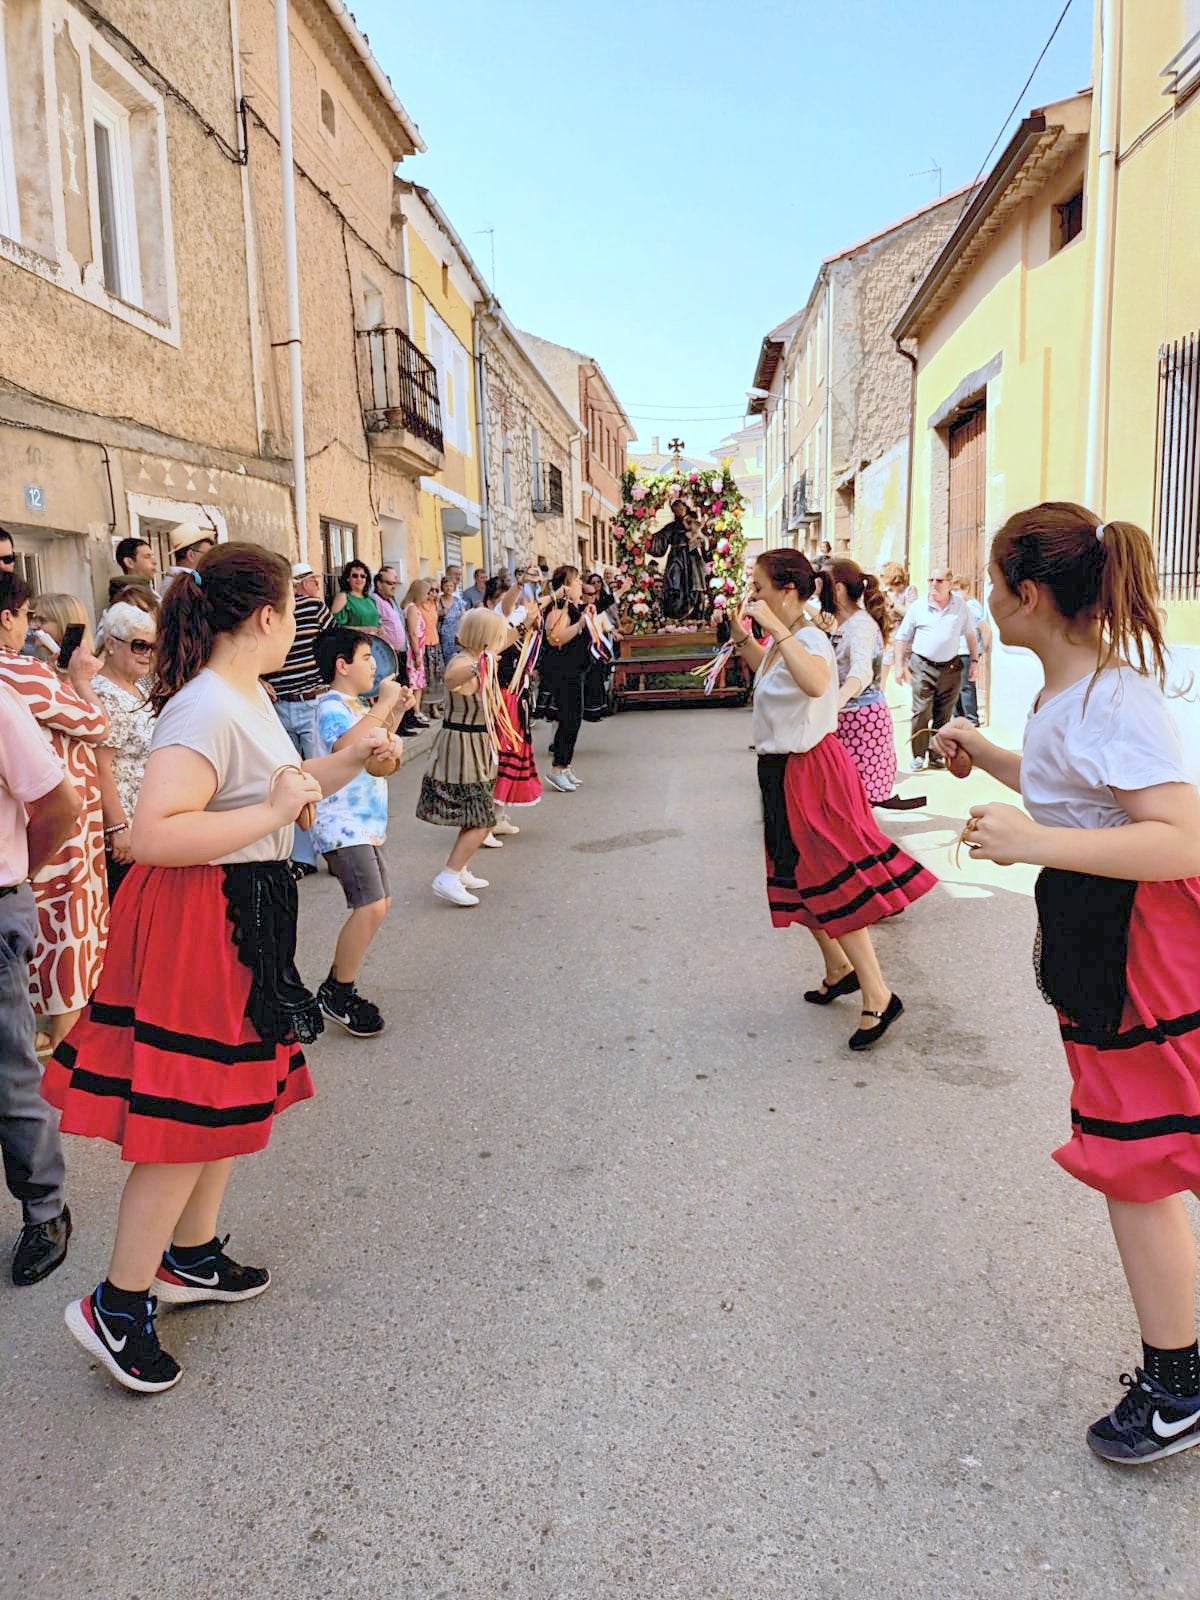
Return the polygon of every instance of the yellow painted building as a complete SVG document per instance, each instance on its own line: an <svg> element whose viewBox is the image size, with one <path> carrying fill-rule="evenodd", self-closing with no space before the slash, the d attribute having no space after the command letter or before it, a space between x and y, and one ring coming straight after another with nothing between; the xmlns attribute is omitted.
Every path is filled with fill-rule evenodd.
<svg viewBox="0 0 1200 1600"><path fill-rule="evenodd" d="M448 219L427 189L396 180L397 221L401 224L402 268L408 279L409 332L436 367L441 408L445 464L434 476L421 477L417 566L408 576L437 578L452 561L469 568L485 563L483 528L485 515L478 402L475 318L490 296Z"/></svg>
<svg viewBox="0 0 1200 1600"><path fill-rule="evenodd" d="M911 576L920 585L932 565L944 563L981 581L991 537L1009 515L1040 500L1068 498L1145 527L1156 544L1174 678L1181 683L1200 671L1200 220L1194 201L1200 162L1200 34L1190 0L1135 6L1131 0L1096 0L1093 90L1027 115L903 313L893 335L917 359L909 538ZM1040 672L1033 657L998 646L991 667L990 702L1000 734L1017 738ZM1200 769L1200 707L1193 698L1172 700L1196 765ZM1105 137L1105 104L1117 107L1111 139Z"/></svg>

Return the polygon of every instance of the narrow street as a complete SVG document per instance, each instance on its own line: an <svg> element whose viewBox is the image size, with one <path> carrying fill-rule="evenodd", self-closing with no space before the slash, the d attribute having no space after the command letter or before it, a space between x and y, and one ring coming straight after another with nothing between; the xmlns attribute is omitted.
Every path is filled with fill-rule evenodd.
<svg viewBox="0 0 1200 1600"><path fill-rule="evenodd" d="M160 1336L186 1368L180 1388L157 1400L136 1400L89 1366L61 1323L62 1304L102 1275L121 1175L113 1151L72 1139L68 1152L76 1233L67 1265L36 1289L3 1287L6 1377L0 1442L9 1470L0 1592L6 1600L378 1597L382 1600L834 1600L1022 1600L1026 1597L1193 1599L1200 1589L1199 1454L1124 1475L1089 1456L1083 1428L1114 1402L1139 1347L1102 1204L1049 1161L1067 1126L1067 1077L1051 1016L1032 982L1030 873L951 866L947 848L979 786L923 777L931 807L886 823L950 883L880 931L878 948L908 1015L874 1054L847 1053L855 1007L805 1007L799 993L816 971L806 935L773 933L766 913L749 715L718 709L624 715L582 734L577 796L547 795L516 838L475 865L492 881L478 912L453 911L428 892L446 836L413 820L419 761L393 781L393 911L361 983L390 1021L378 1042L328 1035L312 1053L319 1099L282 1117L268 1153L239 1164L226 1213L234 1254L273 1269L272 1291L249 1305L164 1313ZM302 885L302 971L316 982L343 912L339 887L325 875ZM204 961L181 930L180 960Z"/></svg>

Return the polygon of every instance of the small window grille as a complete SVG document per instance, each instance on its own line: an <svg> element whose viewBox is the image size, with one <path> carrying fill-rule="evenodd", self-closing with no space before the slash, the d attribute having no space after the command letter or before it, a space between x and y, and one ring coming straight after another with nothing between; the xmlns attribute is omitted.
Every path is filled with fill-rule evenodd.
<svg viewBox="0 0 1200 1600"><path fill-rule="evenodd" d="M1167 595L1192 599L1200 596L1200 333L1195 333L1160 349L1159 370L1154 529L1160 579Z"/></svg>

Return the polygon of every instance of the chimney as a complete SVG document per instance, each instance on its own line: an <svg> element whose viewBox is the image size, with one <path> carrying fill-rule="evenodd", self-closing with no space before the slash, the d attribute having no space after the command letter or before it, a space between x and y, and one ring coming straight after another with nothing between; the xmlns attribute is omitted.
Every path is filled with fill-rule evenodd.
<svg viewBox="0 0 1200 1600"><path fill-rule="evenodd" d="M652 454L656 456L661 453L660 450L660 436L653 436L651 441L652 449Z"/></svg>

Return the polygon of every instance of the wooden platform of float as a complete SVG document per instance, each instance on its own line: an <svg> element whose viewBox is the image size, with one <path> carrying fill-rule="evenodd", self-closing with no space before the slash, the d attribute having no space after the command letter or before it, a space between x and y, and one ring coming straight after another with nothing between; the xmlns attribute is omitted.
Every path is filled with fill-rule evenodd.
<svg viewBox="0 0 1200 1600"><path fill-rule="evenodd" d="M691 669L710 662L718 646L714 628L702 626L690 631L668 631L619 637L619 653L612 668L611 697L615 711L659 705L674 706L723 704L746 705L752 684L743 662L736 656L727 663L711 695L705 695L703 677L691 676Z"/></svg>

